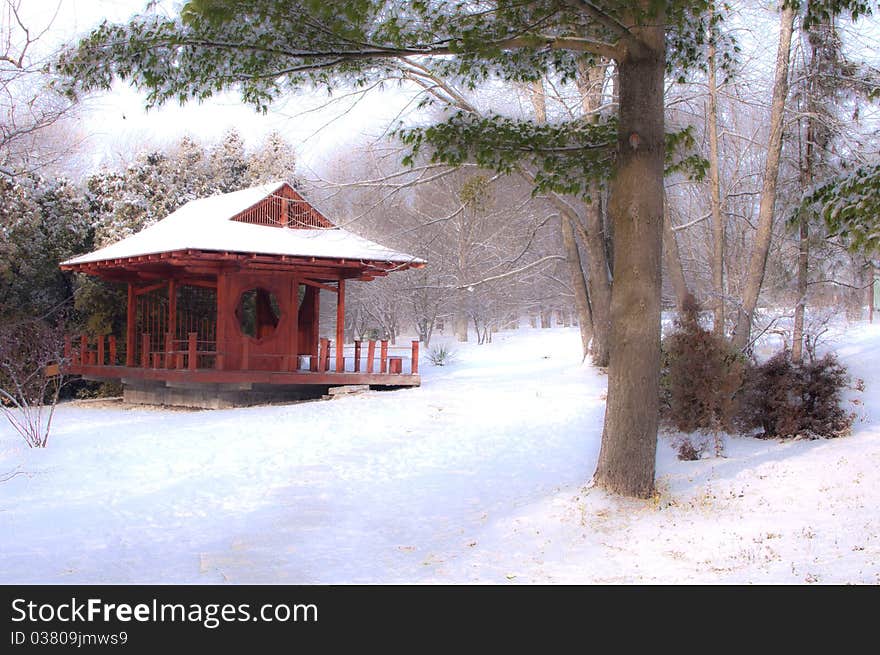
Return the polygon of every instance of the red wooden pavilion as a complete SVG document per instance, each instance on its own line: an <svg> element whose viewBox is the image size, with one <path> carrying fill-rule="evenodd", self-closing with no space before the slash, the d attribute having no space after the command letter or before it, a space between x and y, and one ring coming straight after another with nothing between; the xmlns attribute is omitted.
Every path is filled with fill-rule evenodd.
<svg viewBox="0 0 880 655"><path fill-rule="evenodd" d="M66 346L66 371L92 379L116 379L124 382L127 401L217 407L291 397L307 389L353 384L390 387L419 385L417 340L403 354L389 349L387 342L355 342L347 353L343 343L346 280L368 281L395 271L425 266L424 260L389 249L337 227L287 183L274 183L190 202L160 222L107 247L63 262L60 268L128 284L127 324L124 339L113 335L70 339ZM319 338L320 290L337 295L335 341Z"/></svg>

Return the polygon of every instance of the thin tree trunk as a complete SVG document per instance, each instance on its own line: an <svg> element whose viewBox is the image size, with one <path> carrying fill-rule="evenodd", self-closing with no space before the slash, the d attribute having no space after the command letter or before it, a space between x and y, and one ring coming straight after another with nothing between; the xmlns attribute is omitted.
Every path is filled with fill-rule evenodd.
<svg viewBox="0 0 880 655"><path fill-rule="evenodd" d="M657 14L648 26L631 26L624 51L618 59L620 95L617 171L612 183L609 211L614 230L614 279L611 310L612 332L607 400L603 436L594 481L601 488L627 496L648 497L653 494L658 422L660 355L660 308L663 213L665 21L661 5L651 3Z"/></svg>
<svg viewBox="0 0 880 655"><path fill-rule="evenodd" d="M588 257L587 265L594 334L592 349L593 363L597 366L604 367L608 366L610 354L611 328L611 303L612 285L610 271L606 254L602 212L599 197L601 192L600 185L594 182L590 184L591 203L585 203L585 216L586 228L581 231Z"/></svg>
<svg viewBox="0 0 880 655"><path fill-rule="evenodd" d="M869 323L873 323L875 308L875 269L873 263L869 262L867 270L868 272L868 283L867 285L868 295Z"/></svg>
<svg viewBox="0 0 880 655"><path fill-rule="evenodd" d="M677 310L681 313L684 309L686 300L689 295L689 291L684 273L679 249L669 214L664 191L663 243L664 257L669 278L675 297Z"/></svg>
<svg viewBox="0 0 880 655"><path fill-rule="evenodd" d="M794 363L801 363L803 359L804 343L804 324L807 290L808 292L809 240L809 226L806 218L802 213L798 220L798 246L796 298L792 333L791 358ZM807 133L804 158L801 164L801 180L802 188L807 189L812 182L812 136L813 118L807 117Z"/></svg>
<svg viewBox="0 0 880 655"><path fill-rule="evenodd" d="M823 146L827 145L827 139L822 139L823 143L819 146L817 142L821 128L819 124L821 83L819 75L819 49L823 40L831 36L821 26L808 32L809 58L805 63L806 77L805 82L806 86L806 131L801 166L801 187L808 190L813 184L817 159L816 154L822 155ZM792 360L796 363L802 362L805 343L805 312L807 300L810 248L809 239L809 223L806 215L802 213L799 217L799 240L797 278L797 294L792 335ZM832 23L824 26L830 28Z"/></svg>
<svg viewBox="0 0 880 655"><path fill-rule="evenodd" d="M582 344L582 360L586 358L590 351L590 344L593 338L593 318L589 301L587 285L584 278L581 259L572 224L572 217L562 215L560 219L562 230L563 242L568 270L574 295L575 306Z"/></svg>
<svg viewBox="0 0 880 655"><path fill-rule="evenodd" d="M793 24L795 10L787 5L781 11L779 40L772 99L769 136L762 191L760 200L757 231L743 288L742 306L738 310L737 322L731 342L741 350L749 346L753 316L763 282L772 235L777 184L782 144L785 102L788 91L788 75Z"/></svg>
<svg viewBox="0 0 880 655"><path fill-rule="evenodd" d="M604 367L608 365L610 353L611 325L611 294L612 278L606 251L606 238L600 200L602 189L598 182L590 182L588 190L591 202L585 203L585 226L578 223L588 259L588 281L593 323L593 338L592 353L594 365ZM599 118L598 111L601 106L605 68L601 62L591 67L582 62L579 66L577 80L583 112L588 119L597 122Z"/></svg>
<svg viewBox="0 0 880 655"><path fill-rule="evenodd" d="M725 229L721 204L718 135L718 112L717 105L718 91L716 73L716 50L713 36L710 33L707 60L709 89L707 114L709 145L709 167L710 199L712 219L713 251L711 264L714 299L714 313L713 332L720 337L725 334L724 269L724 239Z"/></svg>
<svg viewBox="0 0 880 655"><path fill-rule="evenodd" d="M468 315L463 312L456 312L454 316L454 331L457 341L462 342L468 342Z"/></svg>
<svg viewBox="0 0 880 655"><path fill-rule="evenodd" d="M560 221L562 237L568 271L574 297L574 301L582 343L582 361L588 355L593 334L593 320L587 286L584 276L584 272L577 243L574 236L573 222L577 220L567 208L560 207ZM529 95L535 111L537 124L546 124L546 102L543 81L539 79L532 83Z"/></svg>
<svg viewBox="0 0 880 655"><path fill-rule="evenodd" d="M804 216L799 219L799 245L797 279L797 295L792 336L792 349L791 356L793 362L800 363L803 358L804 336L804 323L806 300L808 285L809 241L809 226Z"/></svg>

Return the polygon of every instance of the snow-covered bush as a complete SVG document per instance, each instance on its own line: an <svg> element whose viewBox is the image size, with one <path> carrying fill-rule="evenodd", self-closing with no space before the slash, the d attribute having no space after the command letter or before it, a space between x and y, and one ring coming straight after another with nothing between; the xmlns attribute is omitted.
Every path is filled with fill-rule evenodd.
<svg viewBox="0 0 880 655"><path fill-rule="evenodd" d="M435 345L430 350L428 354L428 358L431 363L436 366L443 366L451 363L455 360L456 352L444 345Z"/></svg>

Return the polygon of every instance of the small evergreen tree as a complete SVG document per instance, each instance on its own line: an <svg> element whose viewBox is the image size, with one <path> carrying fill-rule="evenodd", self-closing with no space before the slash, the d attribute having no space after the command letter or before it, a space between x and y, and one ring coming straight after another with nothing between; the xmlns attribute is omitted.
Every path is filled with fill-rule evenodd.
<svg viewBox="0 0 880 655"><path fill-rule="evenodd" d="M283 136L279 131L270 131L261 143L251 154L248 159L248 172L250 183L256 185L277 181L286 181L295 184L295 169L296 159L293 146Z"/></svg>
<svg viewBox="0 0 880 655"><path fill-rule="evenodd" d="M232 192L249 186L251 179L249 173L249 165L245 152L244 144L240 135L236 130L232 129L227 132L221 142L212 148L209 158L210 175L209 184L212 194Z"/></svg>

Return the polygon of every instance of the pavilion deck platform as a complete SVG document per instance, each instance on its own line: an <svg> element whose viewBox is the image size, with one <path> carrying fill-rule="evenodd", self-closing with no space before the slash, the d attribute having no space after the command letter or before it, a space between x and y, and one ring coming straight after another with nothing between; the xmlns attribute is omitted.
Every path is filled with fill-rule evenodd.
<svg viewBox="0 0 880 655"><path fill-rule="evenodd" d="M248 368L225 369L223 355L213 350L197 349L200 344L193 336L177 350L170 339L167 350L142 354L139 365L133 365L124 348L118 350L116 337L68 338L65 345L64 373L92 380L118 380L124 384L126 401L137 403L219 408L319 397L332 387L358 385L381 388L419 387L419 341L413 341L409 347L389 346L387 341L357 341L336 354L330 339L320 339L318 355L301 355L296 358L281 356L261 356L251 359L246 352L238 360Z"/></svg>
<svg viewBox="0 0 880 655"><path fill-rule="evenodd" d="M296 371L224 370L207 369L187 370L145 369L140 367L84 365L64 365L63 370L67 374L95 380L119 380L125 382L139 380L152 380L180 384L192 383L211 384L315 385L328 386L357 385L383 386L387 387L420 386L420 374L402 373L328 372Z"/></svg>

